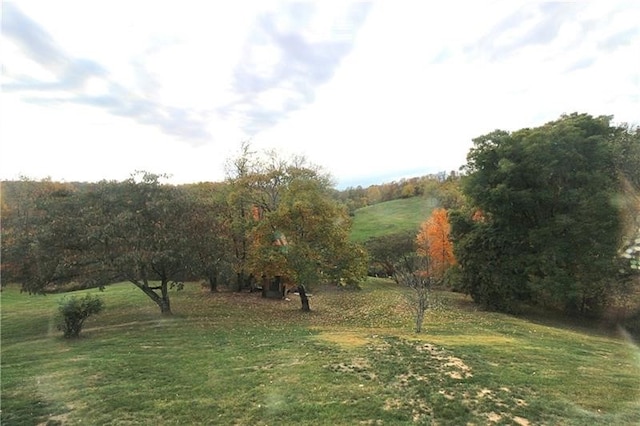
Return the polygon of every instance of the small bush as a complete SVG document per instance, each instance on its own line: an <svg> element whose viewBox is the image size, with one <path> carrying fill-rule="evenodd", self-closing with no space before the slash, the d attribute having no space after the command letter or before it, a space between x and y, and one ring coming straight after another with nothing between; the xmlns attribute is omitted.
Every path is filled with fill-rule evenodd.
<svg viewBox="0 0 640 426"><path fill-rule="evenodd" d="M101 298L88 294L81 298L73 296L69 298L65 298L61 300L59 306L60 320L57 328L63 332L65 338L74 338L78 337L85 321L90 316L99 313L104 309L104 303Z"/></svg>

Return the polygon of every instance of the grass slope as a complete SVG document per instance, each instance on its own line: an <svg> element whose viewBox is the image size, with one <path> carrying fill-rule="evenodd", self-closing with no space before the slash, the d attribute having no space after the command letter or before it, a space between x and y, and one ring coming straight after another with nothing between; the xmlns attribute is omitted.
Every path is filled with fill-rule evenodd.
<svg viewBox="0 0 640 426"><path fill-rule="evenodd" d="M626 340L580 330L533 323L500 314L477 311L464 296L439 292L437 307L427 315L424 335L414 335L401 290L389 281L371 279L359 293L316 288L311 300L312 313L301 313L296 297L291 301L264 300L257 295L227 293L211 294L192 284L173 296L174 317L162 318L144 295L128 283L111 286L102 294L107 310L88 320L82 339L65 342L53 325L59 296L30 297L9 286L2 293L2 424L154 424L434 424L638 424L640 420L640 369L638 348Z"/></svg>
<svg viewBox="0 0 640 426"><path fill-rule="evenodd" d="M413 231L417 232L421 223L428 219L432 210L438 204L436 199L424 197L411 197L413 198L394 200L369 206L356 210L354 218L351 237L353 241L359 242L363 242L372 237L380 236L401 231Z"/></svg>

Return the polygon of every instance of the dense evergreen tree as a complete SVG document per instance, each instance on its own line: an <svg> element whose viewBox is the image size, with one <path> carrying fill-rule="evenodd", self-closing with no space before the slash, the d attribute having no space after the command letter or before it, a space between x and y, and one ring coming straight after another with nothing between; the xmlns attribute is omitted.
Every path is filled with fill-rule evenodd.
<svg viewBox="0 0 640 426"><path fill-rule="evenodd" d="M465 288L479 302L489 307L502 310L514 310L520 302L531 301L583 314L598 314L607 302L607 289L615 275L615 262L621 234L621 222L614 195L620 191L615 152L617 129L611 126L609 117L594 117L584 114L571 114L537 128L525 129L512 133L496 131L473 140L474 146L467 158L464 191L480 214L472 218L472 211L452 217L453 233L456 243L456 256L461 264Z"/></svg>

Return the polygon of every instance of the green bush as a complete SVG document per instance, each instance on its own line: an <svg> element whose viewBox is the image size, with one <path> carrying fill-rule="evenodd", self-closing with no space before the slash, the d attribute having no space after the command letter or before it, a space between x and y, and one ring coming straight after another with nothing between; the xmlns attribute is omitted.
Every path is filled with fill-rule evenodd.
<svg viewBox="0 0 640 426"><path fill-rule="evenodd" d="M58 326L59 330L63 331L65 338L74 338L78 337L85 321L90 316L99 313L104 309L104 303L101 298L88 294L81 298L73 296L69 298L64 298L60 301L58 310L60 314L60 318Z"/></svg>

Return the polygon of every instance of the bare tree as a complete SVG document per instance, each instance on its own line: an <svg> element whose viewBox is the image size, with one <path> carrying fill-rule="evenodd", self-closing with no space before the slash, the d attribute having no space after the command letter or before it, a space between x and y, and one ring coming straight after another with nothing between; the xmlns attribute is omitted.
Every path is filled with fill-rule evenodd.
<svg viewBox="0 0 640 426"><path fill-rule="evenodd" d="M414 314L415 324L415 333L421 333L425 314L430 304L431 291L433 282L432 275L428 273L431 261L428 256L419 256L414 254L410 256L405 256L395 269L394 278L400 284L405 286L407 290L405 296L409 307Z"/></svg>

